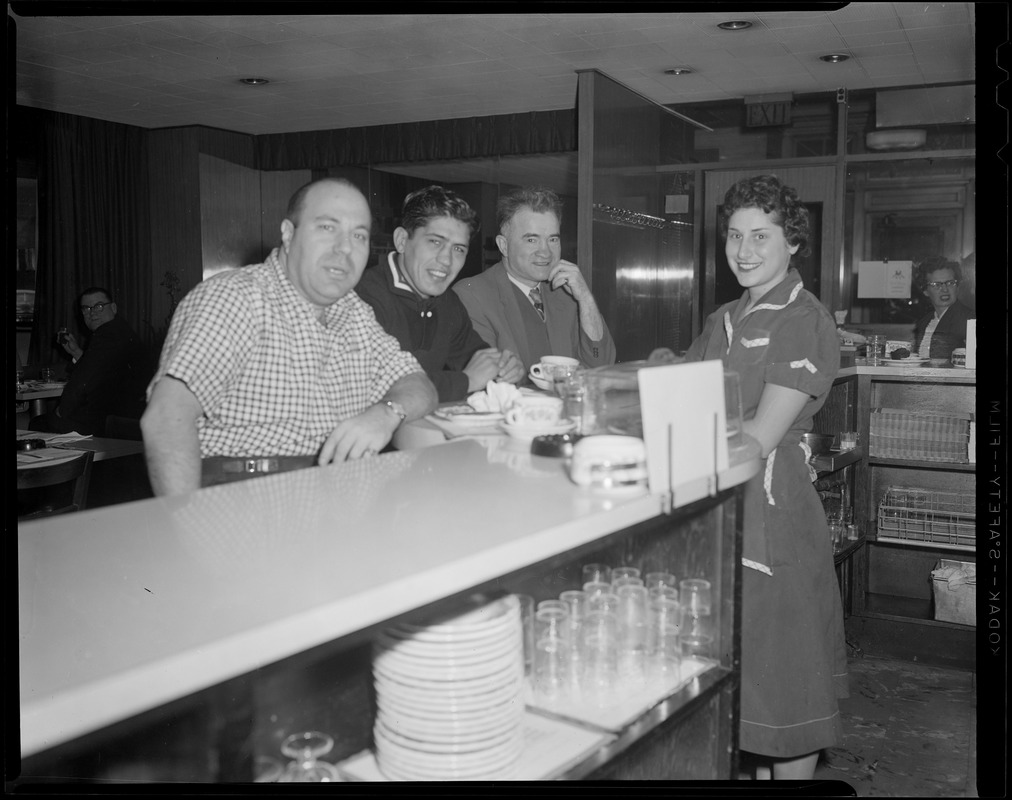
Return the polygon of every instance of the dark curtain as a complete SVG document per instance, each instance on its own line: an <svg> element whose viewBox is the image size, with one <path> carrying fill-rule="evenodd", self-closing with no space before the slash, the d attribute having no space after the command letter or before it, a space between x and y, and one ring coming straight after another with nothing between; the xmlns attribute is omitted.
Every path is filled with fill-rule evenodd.
<svg viewBox="0 0 1012 800"><path fill-rule="evenodd" d="M66 354L55 343L55 332L64 325L81 339L86 331L77 308L77 295L92 284L106 287L113 293L119 314L148 342L152 333L141 321L150 319L152 293L148 164L145 129L71 115L51 113L40 115L38 154L38 215L39 245L36 282L36 306L29 359L32 364L58 363Z"/></svg>
<svg viewBox="0 0 1012 800"><path fill-rule="evenodd" d="M263 170L320 169L328 167L487 157L575 151L577 147L576 113L573 109L395 124L344 129L261 135L256 137L257 167Z"/></svg>

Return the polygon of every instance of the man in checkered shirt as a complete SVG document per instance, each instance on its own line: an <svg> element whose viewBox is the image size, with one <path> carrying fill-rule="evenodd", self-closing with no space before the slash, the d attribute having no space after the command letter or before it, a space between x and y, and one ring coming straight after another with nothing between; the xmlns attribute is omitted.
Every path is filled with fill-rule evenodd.
<svg viewBox="0 0 1012 800"><path fill-rule="evenodd" d="M293 195L281 227L281 243L262 264L227 271L201 283L186 296L174 315L156 374L148 390L149 402L141 422L151 483L156 495L180 494L219 481L209 477L209 466L249 465L249 472L258 472L260 463L326 464L375 454L387 444L401 421L421 418L438 404L435 388L417 363L377 322L371 309L353 292L369 257L371 213L364 195L348 181L328 178L305 185Z"/></svg>

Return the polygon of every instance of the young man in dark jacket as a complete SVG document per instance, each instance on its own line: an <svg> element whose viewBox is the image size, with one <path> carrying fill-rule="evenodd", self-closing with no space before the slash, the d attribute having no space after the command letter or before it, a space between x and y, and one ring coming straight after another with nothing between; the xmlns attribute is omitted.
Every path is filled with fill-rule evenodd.
<svg viewBox="0 0 1012 800"><path fill-rule="evenodd" d="M403 349L412 353L436 387L440 402L463 400L470 393L484 389L489 381L519 382L524 376L520 363L510 351L489 347L475 331L465 308L455 293L447 291L463 267L471 240L478 226L476 214L465 201L453 192L438 186L430 186L407 195L404 202L401 224L393 233L395 250L373 268L366 270L355 291L374 311L381 326L398 340Z"/></svg>

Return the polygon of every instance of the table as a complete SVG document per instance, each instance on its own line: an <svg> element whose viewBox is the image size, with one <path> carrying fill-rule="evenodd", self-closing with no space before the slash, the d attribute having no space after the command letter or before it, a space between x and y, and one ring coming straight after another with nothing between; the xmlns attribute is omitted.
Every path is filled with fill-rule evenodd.
<svg viewBox="0 0 1012 800"><path fill-rule="evenodd" d="M30 402L31 417L37 416L45 413L45 399L61 398L66 382L54 382L26 381L16 393L16 402Z"/></svg>
<svg viewBox="0 0 1012 800"><path fill-rule="evenodd" d="M47 447L41 452L57 450L66 451L71 455L90 450L95 453L94 462L100 462L106 460L132 455L143 454L144 448L142 441L109 438L103 437L89 437L84 439L68 441L68 434L42 433L18 429L16 433L16 439L29 438L37 438L45 440L58 442L58 447ZM29 468L33 466L40 466L54 462L50 459L39 459L39 464L18 464L18 468Z"/></svg>

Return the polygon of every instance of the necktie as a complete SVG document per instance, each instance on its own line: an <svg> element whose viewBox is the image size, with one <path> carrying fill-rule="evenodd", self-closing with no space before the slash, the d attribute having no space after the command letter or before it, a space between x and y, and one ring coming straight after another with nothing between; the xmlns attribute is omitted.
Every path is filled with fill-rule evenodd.
<svg viewBox="0 0 1012 800"><path fill-rule="evenodd" d="M545 312L539 285L536 285L530 289L529 294L531 300L542 321L545 321Z"/></svg>

